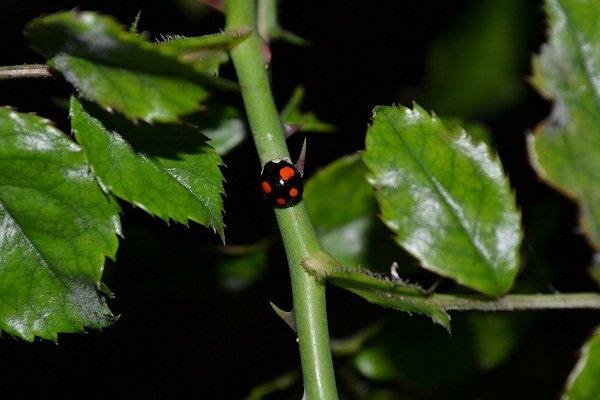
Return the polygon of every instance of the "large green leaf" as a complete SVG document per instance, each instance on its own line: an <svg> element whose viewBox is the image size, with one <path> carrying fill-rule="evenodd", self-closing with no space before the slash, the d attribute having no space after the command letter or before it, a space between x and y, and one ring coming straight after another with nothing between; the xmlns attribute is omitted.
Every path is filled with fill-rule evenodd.
<svg viewBox="0 0 600 400"><path fill-rule="evenodd" d="M59 332L81 332L85 327L102 328L114 320L99 289L105 257L114 257L118 243L116 235L120 230L117 207L102 191L91 175L81 149L48 121L37 116L21 114L7 108L0 108L0 330L32 341L35 336L55 340Z"/></svg>
<svg viewBox="0 0 600 400"><path fill-rule="evenodd" d="M212 87L232 87L224 81L206 74L201 65L191 60L187 62L180 49L167 46L161 46L148 42L141 36L128 31L110 17L91 12L68 11L38 18L26 25L25 34L36 51L51 60L50 65L64 74L86 99L97 102L105 108L119 111L131 118L149 121L175 121L179 115L190 113L198 108L198 103L207 97L207 92L203 87L208 85Z"/></svg>
<svg viewBox="0 0 600 400"><path fill-rule="evenodd" d="M135 124L117 115L111 115L88 103L84 105L73 97L71 101L72 127L76 138L83 148L92 169L104 187L112 193L167 221L172 220L186 224L189 219L214 229L224 238L224 228L222 216L223 206L223 177L219 167L223 163L212 147L206 144L207 138L195 127L185 124Z"/></svg>
<svg viewBox="0 0 600 400"><path fill-rule="evenodd" d="M533 83L540 92L554 100L554 107L549 119L539 126L535 136L529 136L529 150L533 165L541 177L561 191L578 202L581 210L583 230L595 248L600 246L600 153L600 54L600 3L580 0L548 0L545 8L550 18L549 42L543 47L540 55L533 59L534 78Z"/></svg>
<svg viewBox="0 0 600 400"><path fill-rule="evenodd" d="M520 228L520 216L516 209L515 201L499 161L484 143L474 143L467 133L457 127L448 130L437 117L429 115L416 104L413 109L401 107L377 107L374 119L368 131L363 159L371 172L369 180L376 190L383 221L395 234L396 241L421 261L423 267L487 294L498 295L505 293L510 289L518 269L518 252L522 236Z"/></svg>
<svg viewBox="0 0 600 400"><path fill-rule="evenodd" d="M562 400L593 400L597 399L600 392L600 331L598 328L594 334L582 348L579 361L572 372L568 380L566 390Z"/></svg>

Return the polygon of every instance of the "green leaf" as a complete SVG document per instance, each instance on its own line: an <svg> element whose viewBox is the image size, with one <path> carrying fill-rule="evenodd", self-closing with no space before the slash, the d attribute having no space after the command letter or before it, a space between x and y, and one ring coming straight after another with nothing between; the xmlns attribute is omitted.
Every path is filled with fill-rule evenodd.
<svg viewBox="0 0 600 400"><path fill-rule="evenodd" d="M187 114L198 110L200 102L208 97L208 92L201 87L187 80L180 78L137 71L112 65L94 62L84 58L61 55L50 60L49 65L53 68L60 71L68 82L78 89L81 96L90 101L94 101L107 110L116 110L132 120L142 119L147 122L162 121L162 122L177 121L180 115Z"/></svg>
<svg viewBox="0 0 600 400"><path fill-rule="evenodd" d="M435 329L421 319L398 317L388 321L351 359L356 368L370 379L377 381L386 381L400 384L406 389L422 392L424 388L430 391L450 385L456 385L473 377L475 372L491 369L507 359L523 338L531 325L531 315L527 313L471 313L452 315L452 336Z"/></svg>
<svg viewBox="0 0 600 400"><path fill-rule="evenodd" d="M448 130L437 117L429 115L416 104L412 110L404 107L376 107L373 124L368 130L363 160L371 172L369 180L376 190L383 221L394 232L396 241L419 260L424 268L453 279L459 283L490 295L499 295L509 291L518 269L518 252L521 240L520 220L510 188L499 161L483 143L475 144L465 131L457 128Z"/></svg>
<svg viewBox="0 0 600 400"><path fill-rule="evenodd" d="M89 104L82 104L73 97L71 103L72 128L77 140L81 145L94 173L105 188L117 196L168 222L169 218L186 225L189 219L214 229L224 239L223 210L223 177L220 171L221 159L211 147L206 144L207 139L196 128L186 124L135 124L117 115L110 115Z"/></svg>
<svg viewBox="0 0 600 400"><path fill-rule="evenodd" d="M562 192L578 202L582 215L583 230L589 240L597 249L600 245L600 159L600 123L600 98L598 88L600 77L600 26L596 23L600 18L600 4L581 0L546 1L546 10L550 18L549 42L543 47L540 55L533 59L534 74L532 83L542 93L555 101L551 116L536 129L536 135L528 138L530 156L534 167L542 178Z"/></svg>
<svg viewBox="0 0 600 400"><path fill-rule="evenodd" d="M211 103L207 105L208 112L204 111L200 111L184 118L185 121L198 127L204 135L210 139L209 143L219 155L223 156L235 148L245 140L247 136L246 126L238 110L232 107Z"/></svg>
<svg viewBox="0 0 600 400"><path fill-rule="evenodd" d="M295 89L290 99L281 112L281 119L285 124L299 127L299 130L305 132L331 133L336 131L336 127L330 124L320 121L313 112L303 112L300 107L304 98L304 88L300 86Z"/></svg>
<svg viewBox="0 0 600 400"><path fill-rule="evenodd" d="M68 79L87 99L99 102L103 107L120 111L131 118L149 121L171 121L177 119L173 115L185 114L195 110L198 102L206 98L207 93L203 86L226 89L233 89L235 85L206 74L202 67L192 62L185 62L180 50L161 46L145 41L142 36L130 32L110 17L91 12L67 11L37 18L26 26L25 33L33 48L48 59L53 59L51 65L66 75ZM91 73L91 83L86 77L86 73ZM168 99L163 103L159 100L163 97ZM181 97L177 102L174 95Z"/></svg>
<svg viewBox="0 0 600 400"><path fill-rule="evenodd" d="M7 108L0 109L0 330L30 341L36 336L54 340L60 332L81 332L85 327L100 328L111 324L114 319L100 290L100 281L105 257L114 258L118 244L116 235L120 230L117 205L104 194L92 176L80 148L48 121L37 116L21 114Z"/></svg>
<svg viewBox="0 0 600 400"><path fill-rule="evenodd" d="M258 244L247 246L228 246L217 252L218 256L214 264L216 270L219 276L219 280L225 289L231 292L238 292L259 281L263 276L267 268L268 263L266 243L256 243Z"/></svg>
<svg viewBox="0 0 600 400"><path fill-rule="evenodd" d="M598 378L600 375L600 329L597 329L593 335L583 347L581 351L580 357L568 380L566 390L562 400L593 400L597 399L600 388L600 381Z"/></svg>
<svg viewBox="0 0 600 400"><path fill-rule="evenodd" d="M315 229L324 248L341 264L347 266L366 266L371 269L382 270L388 269L393 262L400 262L405 255L390 238L389 232L377 217L377 205L373 191L365 178L367 171L359 152L336 160L316 173L305 183L304 200Z"/></svg>

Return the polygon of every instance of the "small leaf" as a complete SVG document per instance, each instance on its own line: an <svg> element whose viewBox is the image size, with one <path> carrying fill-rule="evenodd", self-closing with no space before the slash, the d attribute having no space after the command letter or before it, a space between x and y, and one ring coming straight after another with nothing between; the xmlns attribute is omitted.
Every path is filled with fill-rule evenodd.
<svg viewBox="0 0 600 400"><path fill-rule="evenodd" d="M62 332L81 332L85 327L100 328L111 324L114 319L99 288L105 257L114 258L118 243L116 235L120 230L117 205L108 199L91 175L80 148L48 121L37 116L21 114L7 108L0 109L0 330L31 341L37 336L53 340Z"/></svg>
<svg viewBox="0 0 600 400"><path fill-rule="evenodd" d="M84 58L62 55L49 60L49 65L63 74L66 80L79 90L80 95L90 101L94 101L104 108L120 112L130 119L134 120L141 119L147 122L164 122L177 121L180 115L187 114L198 110L200 102L208 97L208 92L201 87L189 81L179 78L136 71L116 66L90 61Z"/></svg>
<svg viewBox="0 0 600 400"><path fill-rule="evenodd" d="M246 28L244 29L235 29L216 34L197 37L167 37L167 40L157 45L163 49L173 50L181 61L193 64L197 70L216 75L218 71L219 66L229 60L228 52L252 33L250 29Z"/></svg>
<svg viewBox="0 0 600 400"><path fill-rule="evenodd" d="M288 102L281 112L281 119L285 124L299 127L299 130L305 132L332 133L336 131L336 127L330 124L320 121L313 112L307 112L301 111L300 107L304 98L304 90L301 86L296 88Z"/></svg>
<svg viewBox="0 0 600 400"><path fill-rule="evenodd" d="M532 82L541 93L554 100L551 117L536 129L536 135L528 137L529 151L533 166L544 180L578 202L582 215L583 230L593 246L600 247L600 176L597 172L600 168L600 140L600 102L598 92L598 82L600 78L600 27L597 22L600 18L600 7L599 3L577 0L548 0L545 7L550 19L549 43L543 46L540 56L534 57L533 64L534 74Z"/></svg>
<svg viewBox="0 0 600 400"><path fill-rule="evenodd" d="M186 225L189 219L216 230L224 238L222 186L223 177L218 167L223 163L214 150L206 144L207 138L192 126L183 124L179 125L162 124L150 125L141 123L136 125L119 116L105 113L90 104L83 105L73 97L71 101L72 127L77 141L81 144L95 174L106 189L117 196L136 205L168 222L169 218Z"/></svg>
<svg viewBox="0 0 600 400"><path fill-rule="evenodd" d="M280 26L278 21L277 0L262 0L258 2L257 19L257 23L260 36L268 41L275 40L281 40L299 46L306 46L309 42L292 32L285 30Z"/></svg>
<svg viewBox="0 0 600 400"><path fill-rule="evenodd" d="M424 268L453 279L464 285L490 295L501 295L510 289L518 268L518 252L521 240L520 220L510 188L499 161L483 143L475 144L465 131L455 128L449 131L436 116L430 116L416 104L412 110L404 107L377 107L373 123L368 130L363 160L371 172L369 180L376 190L383 221L395 233L397 242L420 261Z"/></svg>
<svg viewBox="0 0 600 400"><path fill-rule="evenodd" d="M600 329L597 329L593 335L583 347L581 351L580 357L568 380L566 391L561 400L596 400L600 391L600 381L598 378L600 375Z"/></svg>

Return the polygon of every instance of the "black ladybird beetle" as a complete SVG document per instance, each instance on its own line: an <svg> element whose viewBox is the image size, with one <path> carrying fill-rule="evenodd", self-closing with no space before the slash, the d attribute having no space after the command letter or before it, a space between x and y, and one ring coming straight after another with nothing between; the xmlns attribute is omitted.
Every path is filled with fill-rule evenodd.
<svg viewBox="0 0 600 400"><path fill-rule="evenodd" d="M292 164L284 160L273 160L266 163L260 175L260 183L262 191L265 197L273 207L283 208L292 206L301 200L303 192L303 181L300 173Z"/></svg>

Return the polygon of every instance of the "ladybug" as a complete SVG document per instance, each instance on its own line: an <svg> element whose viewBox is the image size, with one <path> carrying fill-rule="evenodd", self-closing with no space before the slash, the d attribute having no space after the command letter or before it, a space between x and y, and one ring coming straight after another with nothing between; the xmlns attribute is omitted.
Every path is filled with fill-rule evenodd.
<svg viewBox="0 0 600 400"><path fill-rule="evenodd" d="M283 160L273 160L266 163L263 168L260 177L260 184L263 194L267 200L273 207L282 208L293 206L302 199L303 189L303 182L301 174L296 167L287 161Z"/></svg>

